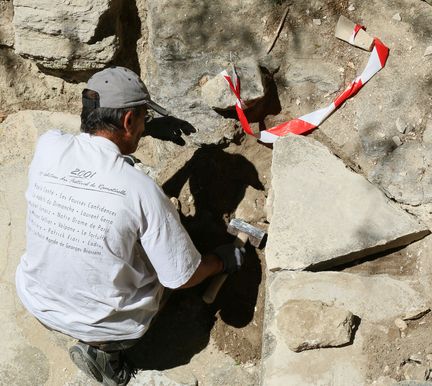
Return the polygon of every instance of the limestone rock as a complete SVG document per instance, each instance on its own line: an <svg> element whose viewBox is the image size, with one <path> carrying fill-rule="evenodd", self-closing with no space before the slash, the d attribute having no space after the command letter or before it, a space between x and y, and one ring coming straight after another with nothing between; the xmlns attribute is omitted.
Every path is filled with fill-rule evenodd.
<svg viewBox="0 0 432 386"><path fill-rule="evenodd" d="M241 89L241 96L247 107L249 107L259 100L263 98L266 90L265 86L259 65L253 58L247 58L237 63L235 67L243 86ZM235 108L236 99L227 82L223 76L220 73L213 78L209 80L202 86L201 93L205 102L212 108L223 110L231 109ZM231 75L231 71L228 67L228 71Z"/></svg>
<svg viewBox="0 0 432 386"><path fill-rule="evenodd" d="M398 117L396 121L396 126L398 131L403 134L404 133L405 133L408 128L408 125L404 120L399 117Z"/></svg>
<svg viewBox="0 0 432 386"><path fill-rule="evenodd" d="M396 319L395 319L394 323L399 329L399 330L403 331L407 329L408 326L406 322L403 320L399 318L398 318Z"/></svg>
<svg viewBox="0 0 432 386"><path fill-rule="evenodd" d="M387 157L382 160L371 174L369 179L374 183L378 184L386 193L390 197L403 204L414 205L426 204L432 202L432 186L429 181L432 179L432 170L428 167L432 162L432 144L428 143L407 142L395 150Z"/></svg>
<svg viewBox="0 0 432 386"><path fill-rule="evenodd" d="M336 66L328 62L321 60L299 59L284 68L280 69L284 77L283 83L287 87L291 89L290 92L303 97L316 93L333 93L339 90L341 82L340 76Z"/></svg>
<svg viewBox="0 0 432 386"><path fill-rule="evenodd" d="M36 142L39 136L46 131L52 129L58 129L69 132L79 133L80 121L79 116L66 113L42 111L23 110L17 113L9 115L0 125L0 140L3 145L3 150L0 154L0 165L4 165L15 162L30 162L33 154Z"/></svg>
<svg viewBox="0 0 432 386"><path fill-rule="evenodd" d="M273 208L266 251L267 266L269 270L289 269L298 270L328 267L344 263L381 251L410 243L427 235L430 232L413 217L389 201L382 192L361 176L351 171L324 146L312 139L291 134L279 139L274 146L272 169Z"/></svg>
<svg viewBox="0 0 432 386"><path fill-rule="evenodd" d="M278 328L290 349L296 352L323 347L334 347L341 346L350 342L353 328L353 314L349 311L340 307L330 306L319 301L297 299L286 302L279 311L277 317L277 324Z"/></svg>
<svg viewBox="0 0 432 386"><path fill-rule="evenodd" d="M400 13L397 13L393 15L392 19L396 21L401 21L402 19Z"/></svg>
<svg viewBox="0 0 432 386"><path fill-rule="evenodd" d="M402 368L401 370L406 380L411 380L424 381L429 373L429 367L424 365L419 364L412 361L408 361L410 362L405 363Z"/></svg>
<svg viewBox="0 0 432 386"><path fill-rule="evenodd" d="M395 319L406 313L426 307L427 301L421 293L416 290L413 283L392 278L387 275L362 276L343 272L295 272L285 271L271 274L272 279L269 284L269 303L274 310L276 318L279 311L287 301L298 299L317 301L348 309L355 315L361 318L361 323L366 322L374 324L378 324L385 319L392 323ZM360 292L363 296L359 297Z"/></svg>
<svg viewBox="0 0 432 386"><path fill-rule="evenodd" d="M266 311L263 336L273 338L263 340L262 386L297 385L307 386L326 385L352 385L355 378L355 385L371 385L366 380L365 368L368 368L370 359L364 349L368 337L374 334L380 325L387 324L408 311L425 307L428 301L415 287L415 283L395 279L385 275L365 276L341 272L294 272L284 271L270 274L267 278ZM285 342L284 334L278 326L281 313L287 302L299 301L321 302L349 310L361 319L352 344L341 347L316 350L308 350L298 353L292 351Z"/></svg>
<svg viewBox="0 0 432 386"><path fill-rule="evenodd" d="M14 43L14 33L12 24L13 14L13 6L11 1L2 1L0 4L0 46L3 45L3 46L12 47Z"/></svg>
<svg viewBox="0 0 432 386"><path fill-rule="evenodd" d="M121 1L98 0L94 1L80 0L69 2L58 0L51 1L45 0L36 2L29 0L18 0L14 3L15 50L20 55L33 58L40 65L45 68L78 71L103 68L113 60L119 49L119 37L118 8Z"/></svg>
<svg viewBox="0 0 432 386"><path fill-rule="evenodd" d="M144 80L153 98L179 118L188 121L198 131L189 138L194 144L213 143L234 132L234 121L224 119L205 103L201 95L200 80L203 74L217 74L227 67L230 61L236 62L243 58L258 57L265 46L261 39L262 27L260 23L244 23L245 19L258 20L267 15L272 6L271 2L264 2L257 0L249 0L245 3L217 0L209 2L198 2L190 0L162 0L148 2L148 8L146 26L148 30L148 44L139 57ZM243 89L247 89L247 84L243 81Z"/></svg>
<svg viewBox="0 0 432 386"><path fill-rule="evenodd" d="M392 139L396 146L398 146L402 145L402 142L399 136L396 136L392 137Z"/></svg>

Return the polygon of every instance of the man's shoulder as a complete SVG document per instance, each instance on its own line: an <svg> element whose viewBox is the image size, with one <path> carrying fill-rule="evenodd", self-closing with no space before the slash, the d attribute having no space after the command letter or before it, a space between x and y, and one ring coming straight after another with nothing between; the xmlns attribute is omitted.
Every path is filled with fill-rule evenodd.
<svg viewBox="0 0 432 386"><path fill-rule="evenodd" d="M135 164L135 165L130 164L125 158L126 157L122 156L124 164L124 168L123 168L125 175L128 179L129 183L137 187L141 187L144 186L158 190L159 187L155 181L141 169L139 165Z"/></svg>
<svg viewBox="0 0 432 386"><path fill-rule="evenodd" d="M40 136L38 141L39 145L43 145L43 144L55 141L65 140L69 140L74 137L74 135L69 133L66 133L58 129L50 129L44 133Z"/></svg>
<svg viewBox="0 0 432 386"><path fill-rule="evenodd" d="M159 205L167 200L166 196L161 188L155 180L144 172L138 165L130 165L131 164L123 166L125 172L124 176L127 180L129 188L129 191L134 192L135 197L140 201L148 203L151 206L155 205Z"/></svg>

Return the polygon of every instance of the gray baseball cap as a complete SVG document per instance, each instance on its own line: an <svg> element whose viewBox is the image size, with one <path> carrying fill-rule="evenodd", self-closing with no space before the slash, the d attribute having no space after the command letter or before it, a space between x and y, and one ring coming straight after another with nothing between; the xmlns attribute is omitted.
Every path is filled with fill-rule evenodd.
<svg viewBox="0 0 432 386"><path fill-rule="evenodd" d="M169 115L168 111L159 105L152 101L149 93L145 85L138 75L132 71L124 67L117 66L113 66L96 73L90 78L87 84L87 89L98 93L98 103L96 107L117 108L124 108L145 105L154 110L160 114L165 116Z"/></svg>

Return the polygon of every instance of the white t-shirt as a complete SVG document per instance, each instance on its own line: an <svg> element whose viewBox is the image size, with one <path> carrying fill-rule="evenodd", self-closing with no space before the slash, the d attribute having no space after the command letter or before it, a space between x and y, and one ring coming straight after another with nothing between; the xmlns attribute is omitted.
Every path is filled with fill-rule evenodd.
<svg viewBox="0 0 432 386"><path fill-rule="evenodd" d="M29 173L29 185L26 195L28 205L27 218L27 246L16 273L17 292L25 307L45 325L83 341L97 342L138 338L144 334L158 309L163 287L177 288L187 282L199 265L201 257L180 222L178 214L169 200L153 180L127 163L114 143L103 137L81 134L76 136L50 130L39 139Z"/></svg>

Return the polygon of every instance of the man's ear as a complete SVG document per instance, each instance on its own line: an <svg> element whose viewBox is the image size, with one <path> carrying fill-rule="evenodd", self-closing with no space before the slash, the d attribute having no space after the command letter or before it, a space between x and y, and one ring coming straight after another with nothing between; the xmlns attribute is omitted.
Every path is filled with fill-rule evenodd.
<svg viewBox="0 0 432 386"><path fill-rule="evenodd" d="M128 132L130 131L132 126L134 115L134 114L132 110L128 110L124 115L123 114L122 121L124 129Z"/></svg>

